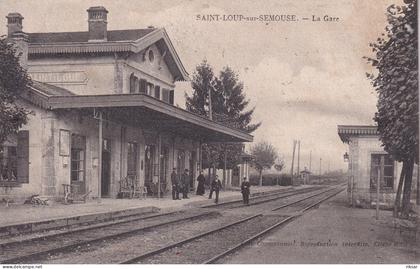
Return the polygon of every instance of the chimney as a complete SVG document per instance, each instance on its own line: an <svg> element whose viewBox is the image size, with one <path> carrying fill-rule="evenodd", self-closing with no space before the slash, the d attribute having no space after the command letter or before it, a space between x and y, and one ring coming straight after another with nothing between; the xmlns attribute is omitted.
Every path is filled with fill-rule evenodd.
<svg viewBox="0 0 420 269"><path fill-rule="evenodd" d="M88 21L89 41L92 42L103 41L107 41L107 15L108 11L103 7L101 6L97 6L95 7L91 7L87 10L88 14Z"/></svg>
<svg viewBox="0 0 420 269"><path fill-rule="evenodd" d="M23 27L22 25L23 17L21 14L17 13L10 13L6 16L7 20L8 36L9 38L12 37L13 33L18 32L22 32Z"/></svg>
<svg viewBox="0 0 420 269"><path fill-rule="evenodd" d="M23 24L22 26L23 16L18 13L10 13L6 16L7 20L8 34L8 39L14 43L16 48L16 52L20 59L20 63L23 68L27 69L28 55L28 43L29 39L27 34L23 32Z"/></svg>

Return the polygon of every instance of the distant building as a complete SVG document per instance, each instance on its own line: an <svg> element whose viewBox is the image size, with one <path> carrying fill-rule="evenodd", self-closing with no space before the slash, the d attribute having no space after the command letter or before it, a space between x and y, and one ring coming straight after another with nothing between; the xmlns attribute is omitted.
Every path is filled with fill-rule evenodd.
<svg viewBox="0 0 420 269"><path fill-rule="evenodd" d="M399 176L401 171L402 164L393 160L391 156L386 152L381 144L376 126L364 126L338 125L338 134L341 141L349 145L349 151L345 154L345 158L348 163L348 199L350 204L365 207L370 207L376 204L377 194L377 183L379 178L380 195L379 200L381 206L392 207L395 199ZM416 188L416 168L413 180L413 189Z"/></svg>
<svg viewBox="0 0 420 269"><path fill-rule="evenodd" d="M16 137L10 137L4 145L0 145L0 194L21 198L36 194L58 198L63 196L65 185L77 186L80 193L90 193L90 197L116 197L120 190L120 180L129 177L138 185L147 187L148 191L153 191L153 186L160 183L161 187L170 191L170 173L175 167L180 175L184 168L189 168L192 188L201 165L201 144L211 142L252 142L252 135L223 125L174 106L175 82L189 80L188 75L165 29L152 28L108 31L107 10L103 7L90 7L88 11L88 31L48 33L23 33L23 17L18 13L10 13L7 17L8 37L22 52L21 63L28 71L34 82L30 90L18 101L34 113Z"/></svg>
<svg viewBox="0 0 420 269"><path fill-rule="evenodd" d="M302 183L306 185L306 184L310 184L310 177L311 173L305 166L305 169L300 172L300 177L302 181Z"/></svg>

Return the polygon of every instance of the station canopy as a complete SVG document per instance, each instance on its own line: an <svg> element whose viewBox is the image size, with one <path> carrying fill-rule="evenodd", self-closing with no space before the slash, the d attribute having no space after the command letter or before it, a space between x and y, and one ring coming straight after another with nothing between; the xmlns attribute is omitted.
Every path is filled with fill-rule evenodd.
<svg viewBox="0 0 420 269"><path fill-rule="evenodd" d="M253 136L240 130L228 127L204 117L195 114L157 99L145 94L122 94L100 95L76 95L65 89L44 83L34 82L30 92L25 93L24 98L37 105L45 109L55 111L72 110L76 109L87 115L94 115L94 112L102 112L106 120L124 124L129 126L138 127L159 132L163 132L195 139L204 143L227 142L253 142Z"/></svg>

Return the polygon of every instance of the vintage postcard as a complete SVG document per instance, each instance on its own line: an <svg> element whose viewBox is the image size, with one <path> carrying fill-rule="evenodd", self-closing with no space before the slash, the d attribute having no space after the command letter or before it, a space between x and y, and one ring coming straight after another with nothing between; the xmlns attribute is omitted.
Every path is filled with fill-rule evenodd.
<svg viewBox="0 0 420 269"><path fill-rule="evenodd" d="M4 268L19 268L24 264L37 268L67 264L137 264L306 264L391 264L400 268L417 268L420 263L419 117L418 94L418 35L417 0L233 0L128 0L1 0L0 5L0 218L0 262Z"/></svg>

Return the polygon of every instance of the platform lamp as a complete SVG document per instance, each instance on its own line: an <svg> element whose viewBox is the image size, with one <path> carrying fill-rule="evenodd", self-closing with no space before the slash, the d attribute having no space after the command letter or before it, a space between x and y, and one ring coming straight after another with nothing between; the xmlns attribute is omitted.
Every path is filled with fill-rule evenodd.
<svg viewBox="0 0 420 269"><path fill-rule="evenodd" d="M349 162L349 155L346 151L344 155L343 154L344 162Z"/></svg>

